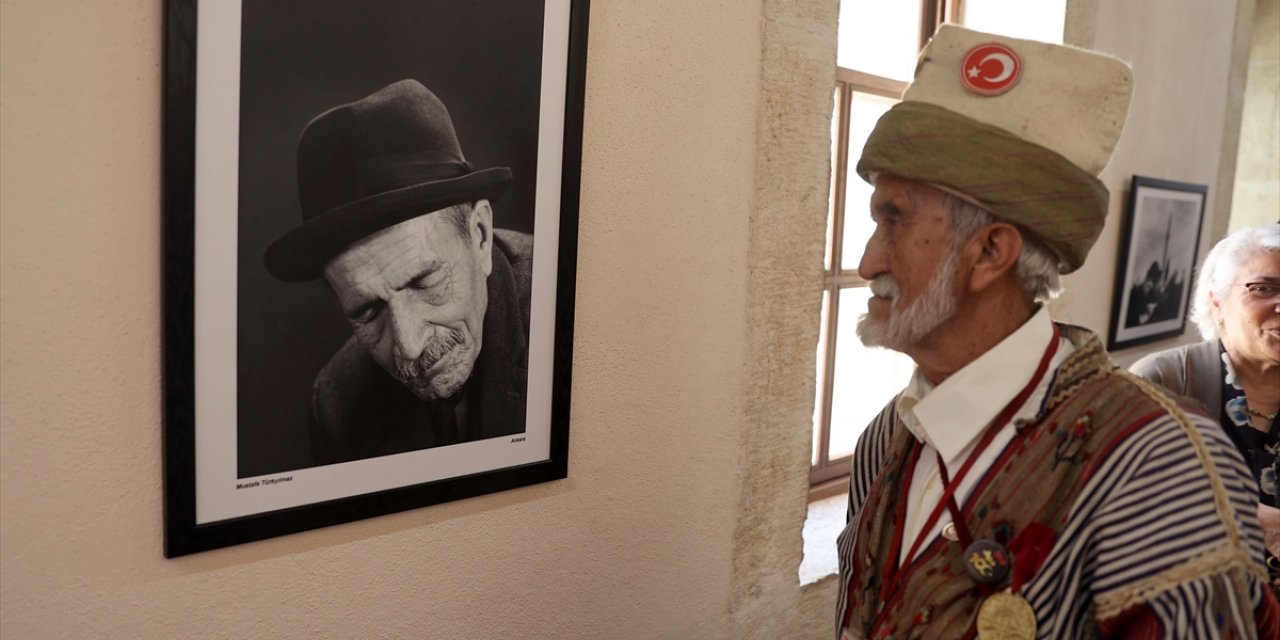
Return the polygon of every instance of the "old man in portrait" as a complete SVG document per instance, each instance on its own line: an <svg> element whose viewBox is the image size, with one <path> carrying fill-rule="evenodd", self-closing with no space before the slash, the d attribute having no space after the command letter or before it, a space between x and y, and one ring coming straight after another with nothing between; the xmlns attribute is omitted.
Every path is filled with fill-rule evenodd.
<svg viewBox="0 0 1280 640"><path fill-rule="evenodd" d="M311 396L312 447L316 465L342 462L521 433L525 428L530 289L533 242L529 234L494 228L492 204L513 179L509 167L474 168L465 160L448 111L436 95L415 80L402 80L359 100L327 110L308 123L298 144L298 183L303 222L273 242L263 255L266 267L276 278L293 283L324 279L354 333L317 374Z"/></svg>

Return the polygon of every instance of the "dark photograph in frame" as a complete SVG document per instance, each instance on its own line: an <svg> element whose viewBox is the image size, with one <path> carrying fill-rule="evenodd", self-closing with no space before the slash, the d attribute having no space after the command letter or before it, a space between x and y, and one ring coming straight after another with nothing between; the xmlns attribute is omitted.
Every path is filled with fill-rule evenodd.
<svg viewBox="0 0 1280 640"><path fill-rule="evenodd" d="M1108 350L1122 349L1182 334L1185 328L1191 292L1193 288L1197 255L1208 186L1139 176L1132 179L1121 242L1113 300Z"/></svg>
<svg viewBox="0 0 1280 640"><path fill-rule="evenodd" d="M567 476L568 403L587 9L587 1L267 1L220 3L172 0L167 5L165 91L165 554L171 557L556 479Z"/></svg>

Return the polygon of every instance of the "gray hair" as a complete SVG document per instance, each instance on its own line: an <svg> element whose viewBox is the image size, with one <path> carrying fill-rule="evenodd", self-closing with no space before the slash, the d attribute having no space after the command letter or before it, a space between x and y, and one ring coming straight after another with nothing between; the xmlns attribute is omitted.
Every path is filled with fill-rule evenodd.
<svg viewBox="0 0 1280 640"><path fill-rule="evenodd" d="M1021 281L1024 294L1032 304L1046 303L1061 294L1062 288L1059 272L1059 260L1044 244L1018 227L1023 241L1023 249L1016 266L1016 272ZM950 211L953 245L957 247L980 227L1003 221L989 211L943 191L944 202Z"/></svg>
<svg viewBox="0 0 1280 640"><path fill-rule="evenodd" d="M1219 241L1206 256L1200 268L1196 286L1190 309L1190 317L1197 325L1200 333L1205 340L1213 340L1220 337L1219 327L1213 315L1210 295L1221 300L1228 296L1240 269L1251 259L1263 253L1280 251L1280 224L1268 224L1257 227L1248 227L1241 229Z"/></svg>
<svg viewBox="0 0 1280 640"><path fill-rule="evenodd" d="M471 212L474 207L474 202L464 202L447 207L441 213L447 217L449 222L456 228L464 239L470 237L469 218Z"/></svg>

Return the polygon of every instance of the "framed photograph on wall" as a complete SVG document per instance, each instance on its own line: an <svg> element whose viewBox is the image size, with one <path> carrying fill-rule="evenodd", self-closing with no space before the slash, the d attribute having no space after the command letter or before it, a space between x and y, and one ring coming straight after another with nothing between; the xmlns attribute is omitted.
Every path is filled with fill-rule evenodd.
<svg viewBox="0 0 1280 640"><path fill-rule="evenodd" d="M1130 190L1116 274L1108 350L1122 349L1165 338L1181 335L1185 328L1207 192L1207 186L1138 176L1134 176Z"/></svg>
<svg viewBox="0 0 1280 640"><path fill-rule="evenodd" d="M167 1L164 101L164 424L165 555L172 557L558 479L567 476L569 398L588 0L485 1L481 0Z"/></svg>

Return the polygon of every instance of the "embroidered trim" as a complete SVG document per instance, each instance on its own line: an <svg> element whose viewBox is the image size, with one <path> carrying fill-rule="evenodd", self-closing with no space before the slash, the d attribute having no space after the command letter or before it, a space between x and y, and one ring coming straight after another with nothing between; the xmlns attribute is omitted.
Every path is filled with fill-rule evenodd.
<svg viewBox="0 0 1280 640"><path fill-rule="evenodd" d="M1225 543L1212 550L1195 557L1166 571L1094 599L1097 620L1103 620L1114 617L1135 606L1150 602L1158 596L1185 584L1201 579L1221 576L1230 580L1237 593L1247 594L1247 586L1241 578L1240 570L1261 575L1249 558L1248 553L1239 548L1233 548L1230 543Z"/></svg>
<svg viewBox="0 0 1280 640"><path fill-rule="evenodd" d="M1060 365L1051 382L1046 402L1039 418L1051 411L1064 401L1073 396L1077 389L1107 375L1116 368L1103 348L1100 340L1093 334L1084 329L1070 325L1059 324L1061 335L1077 346L1076 350Z"/></svg>
<svg viewBox="0 0 1280 640"><path fill-rule="evenodd" d="M1268 579L1263 568L1249 561L1249 554L1242 542L1218 469L1211 461L1204 440L1187 415L1180 407L1151 384L1133 374L1119 369L1115 374L1131 382L1167 411L1176 421L1187 437L1210 483L1215 507L1228 539L1224 546L1196 557L1163 573L1126 587L1096 601L1099 619L1110 617L1132 606L1146 602L1157 595L1166 592L1199 576L1219 574L1229 578L1237 594L1247 593L1248 586L1242 573L1233 569L1243 568L1245 572L1255 574L1264 584ZM1206 571L1215 567L1217 571Z"/></svg>

